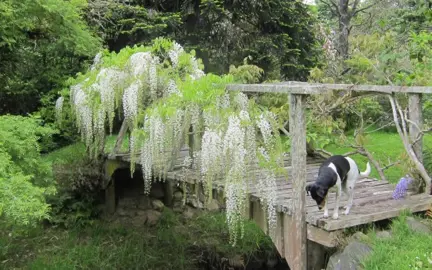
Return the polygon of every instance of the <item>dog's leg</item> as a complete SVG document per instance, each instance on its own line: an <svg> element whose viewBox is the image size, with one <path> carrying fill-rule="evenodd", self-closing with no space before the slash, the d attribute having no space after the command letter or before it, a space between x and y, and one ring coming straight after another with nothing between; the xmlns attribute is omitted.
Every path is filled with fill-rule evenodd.
<svg viewBox="0 0 432 270"><path fill-rule="evenodd" d="M341 194L341 188L340 184L337 184L336 194L335 207L334 209L332 218L334 219L338 219L338 215L339 205Z"/></svg>
<svg viewBox="0 0 432 270"><path fill-rule="evenodd" d="M349 199L348 198L348 203L345 207L345 215L348 215L352 206L353 202L353 199L354 191L353 187L348 187L347 192Z"/></svg>
<svg viewBox="0 0 432 270"><path fill-rule="evenodd" d="M325 199L324 208L324 213L323 217L326 218L328 218L328 209L327 205L328 193Z"/></svg>

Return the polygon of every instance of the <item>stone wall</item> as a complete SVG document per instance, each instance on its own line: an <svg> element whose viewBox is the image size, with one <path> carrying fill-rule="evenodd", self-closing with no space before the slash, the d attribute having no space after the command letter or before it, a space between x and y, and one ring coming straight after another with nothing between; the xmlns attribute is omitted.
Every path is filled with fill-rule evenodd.
<svg viewBox="0 0 432 270"><path fill-rule="evenodd" d="M171 181L159 182L153 182L149 195L144 195L144 186L141 173L138 169L134 174L133 178L131 178L129 168L124 169L118 169L113 175L113 179L115 187L116 209L114 215L106 215L104 216L112 222L116 222L124 224L128 224L139 227L145 225L155 225L158 221L165 206L170 208L177 213L182 213L185 218L191 218L196 214L203 210L210 211L219 211L224 209L224 200L222 195L222 191L213 190L213 198L207 203L203 188L199 185Z"/></svg>

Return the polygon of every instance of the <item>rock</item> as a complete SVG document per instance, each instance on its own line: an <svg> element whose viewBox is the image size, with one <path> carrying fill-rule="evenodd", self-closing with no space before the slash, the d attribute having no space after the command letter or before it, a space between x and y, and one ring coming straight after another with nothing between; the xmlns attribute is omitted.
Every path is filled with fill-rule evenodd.
<svg viewBox="0 0 432 270"><path fill-rule="evenodd" d="M187 219L193 218L195 216L199 213L199 210L190 206L186 206L183 212L183 216Z"/></svg>
<svg viewBox="0 0 432 270"><path fill-rule="evenodd" d="M342 252L339 252L331 256L328 263L326 270L350 270L361 269L361 263L364 258L369 255L372 250L369 246L363 243L356 241L349 243Z"/></svg>
<svg viewBox="0 0 432 270"><path fill-rule="evenodd" d="M174 201L182 201L183 197L183 193L180 191L175 191L173 197Z"/></svg>
<svg viewBox="0 0 432 270"><path fill-rule="evenodd" d="M139 215L137 216L136 216L130 220L131 224L135 227L143 227L147 221L147 216L145 215Z"/></svg>
<svg viewBox="0 0 432 270"><path fill-rule="evenodd" d="M219 204L217 200L213 199L207 204L207 207L206 205L207 210L212 211L218 211L220 207L219 208Z"/></svg>
<svg viewBox="0 0 432 270"><path fill-rule="evenodd" d="M130 208L132 209L137 207L137 202L135 198L127 197L119 199L118 203L118 207L123 208Z"/></svg>
<svg viewBox="0 0 432 270"><path fill-rule="evenodd" d="M391 233L388 231L380 231L376 232L376 237L382 239L386 239L391 237Z"/></svg>
<svg viewBox="0 0 432 270"><path fill-rule="evenodd" d="M412 217L407 217L406 220L406 222L410 229L416 232L421 233L429 234L432 233L432 231L430 227L424 224Z"/></svg>
<svg viewBox="0 0 432 270"><path fill-rule="evenodd" d="M137 206L138 208L144 210L151 209L151 201L149 197L144 195L140 195Z"/></svg>
<svg viewBox="0 0 432 270"><path fill-rule="evenodd" d="M351 236L352 238L353 239L357 241L364 242L366 242L371 239L370 238L362 232L358 231Z"/></svg>
<svg viewBox="0 0 432 270"><path fill-rule="evenodd" d="M161 216L161 212L154 210L147 210L146 213L146 224L150 226L153 226L157 224Z"/></svg>
<svg viewBox="0 0 432 270"><path fill-rule="evenodd" d="M162 184L163 183L157 182L156 183L152 183L152 186L150 192L150 196L157 199L162 199L164 196L164 188Z"/></svg>
<svg viewBox="0 0 432 270"><path fill-rule="evenodd" d="M161 200L153 200L152 202L152 206L154 210L161 211L162 211L165 205L164 204Z"/></svg>
<svg viewBox="0 0 432 270"><path fill-rule="evenodd" d="M204 191L202 187L200 187L198 195L198 197L200 201L200 202L204 203L206 201L206 197L204 193Z"/></svg>
<svg viewBox="0 0 432 270"><path fill-rule="evenodd" d="M116 212L118 215L124 217L124 216L128 216L128 212L124 209L122 208L118 208Z"/></svg>
<svg viewBox="0 0 432 270"><path fill-rule="evenodd" d="M275 257L271 257L273 258L268 258L266 264L267 269L274 269L275 267L278 263L278 259Z"/></svg>
<svg viewBox="0 0 432 270"><path fill-rule="evenodd" d="M175 213L179 213L183 212L183 209L185 206L182 201L174 201L173 206L172 208Z"/></svg>
<svg viewBox="0 0 432 270"><path fill-rule="evenodd" d="M187 204L195 208L199 208L202 209L203 207L203 203L196 197L198 196L193 195L188 198L187 199Z"/></svg>

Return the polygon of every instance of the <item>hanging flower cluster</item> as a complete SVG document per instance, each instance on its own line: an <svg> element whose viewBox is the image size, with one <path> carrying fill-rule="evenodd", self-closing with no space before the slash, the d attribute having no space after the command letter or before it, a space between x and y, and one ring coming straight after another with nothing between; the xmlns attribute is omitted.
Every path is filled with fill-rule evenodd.
<svg viewBox="0 0 432 270"><path fill-rule="evenodd" d="M205 194L210 200L215 182L224 184L226 196L227 218L231 243L235 246L239 231L243 235L242 215L246 208L247 192L251 185L258 185L263 192L263 205L269 218L269 228L274 228L276 220L275 202L276 186L276 173L274 169L281 156L274 115L268 112L263 112L251 103L244 93L226 93L225 84L233 82L233 78L229 75L221 77L203 72L193 53L187 53L178 43L158 38L152 47L126 48L117 54L98 55L90 71L77 79L77 83L71 86L69 95L78 128L86 145L97 153L103 151L105 131L107 124L111 133L116 110L128 125L130 131L129 146L131 161L131 174L135 169L135 163L139 164L143 172L144 192L148 195L153 181L162 181L166 179L167 172L173 169L179 153L184 146L189 146L193 153L185 159L181 168L183 175L182 182L191 174L191 170L200 173L199 181L205 188ZM61 114L64 97L60 97L56 104L58 118Z"/></svg>

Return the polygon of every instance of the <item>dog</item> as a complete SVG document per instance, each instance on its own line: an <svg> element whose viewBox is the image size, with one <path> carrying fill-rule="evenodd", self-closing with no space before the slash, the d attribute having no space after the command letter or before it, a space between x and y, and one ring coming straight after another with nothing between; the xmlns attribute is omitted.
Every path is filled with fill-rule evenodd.
<svg viewBox="0 0 432 270"><path fill-rule="evenodd" d="M345 207L345 215L348 215L352 206L353 202L354 189L356 182L359 178L364 178L369 176L371 169L369 162L367 164L366 171L360 172L355 161L349 157L345 157L341 155L334 155L323 162L319 169L318 175L315 183L309 184L306 187L307 195L311 195L318 205L319 210L324 209L324 218L328 218L327 198L329 190L335 188L336 190L336 197L335 206L332 218L334 219L338 219L339 203L342 191L349 196L348 203Z"/></svg>

